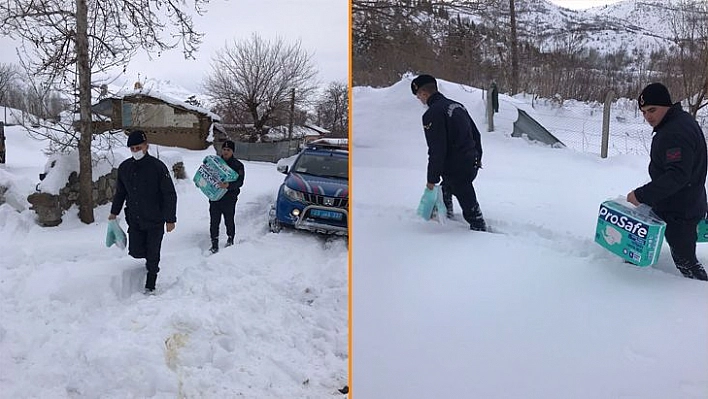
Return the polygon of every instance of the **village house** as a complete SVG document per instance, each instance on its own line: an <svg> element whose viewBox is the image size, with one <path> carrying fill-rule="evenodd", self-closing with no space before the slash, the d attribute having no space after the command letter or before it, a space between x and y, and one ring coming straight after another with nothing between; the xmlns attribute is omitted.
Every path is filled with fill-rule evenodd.
<svg viewBox="0 0 708 399"><path fill-rule="evenodd" d="M91 107L94 113L107 117L107 121L94 122L94 132L99 133L111 130L122 130L126 133L135 130L144 130L150 143L195 150L204 150L211 144L210 137L214 123L219 122L221 118L209 110L186 103L150 89L144 89L138 86L136 90L103 99Z"/></svg>

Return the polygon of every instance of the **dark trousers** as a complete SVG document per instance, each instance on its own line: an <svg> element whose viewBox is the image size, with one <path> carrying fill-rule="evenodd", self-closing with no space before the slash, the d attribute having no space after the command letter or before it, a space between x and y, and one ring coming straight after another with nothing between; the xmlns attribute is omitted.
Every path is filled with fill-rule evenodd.
<svg viewBox="0 0 708 399"><path fill-rule="evenodd" d="M665 238L671 250L672 257L677 269L685 275L691 271L698 269L702 269L701 265L696 256L697 227L700 220L684 220L665 215L661 215L666 223Z"/></svg>
<svg viewBox="0 0 708 399"><path fill-rule="evenodd" d="M472 173L467 175L455 176L444 176L441 186L446 188L450 195L455 195L462 211L464 219L471 224L476 223L481 216L481 213L475 190L473 186L473 182L477 175L478 169L475 168ZM443 198L446 196L443 193ZM450 197L450 203L452 202Z"/></svg>
<svg viewBox="0 0 708 399"><path fill-rule="evenodd" d="M443 180L441 184L442 197L444 205L446 206L446 208L448 215L452 215L453 211L452 193L448 183L446 183L446 180Z"/></svg>
<svg viewBox="0 0 708 399"><path fill-rule="evenodd" d="M235 233L235 224L234 220L235 216L235 209L237 198L232 199L230 198L225 198L219 201L210 202L209 210L210 216L210 236L212 240L218 240L220 226L222 215L225 223L227 235L229 237L234 237Z"/></svg>
<svg viewBox="0 0 708 399"><path fill-rule="evenodd" d="M128 247L130 256L140 259L146 259L146 267L148 274L146 288L154 289L155 282L157 274L160 270L159 265L162 239L164 235L164 227L162 226L156 228L142 229L134 225L129 225L128 231L129 243Z"/></svg>

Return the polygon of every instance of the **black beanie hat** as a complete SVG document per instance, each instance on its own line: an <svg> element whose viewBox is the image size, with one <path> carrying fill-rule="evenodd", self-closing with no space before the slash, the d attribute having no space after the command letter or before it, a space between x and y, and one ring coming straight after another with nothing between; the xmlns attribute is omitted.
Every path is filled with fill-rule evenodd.
<svg viewBox="0 0 708 399"><path fill-rule="evenodd" d="M138 145L146 141L147 141L145 133L141 130L136 130L132 132L131 133L128 138L127 145L129 147Z"/></svg>
<svg viewBox="0 0 708 399"><path fill-rule="evenodd" d="M671 98L667 88L663 84L659 83L652 83L645 87L642 92L638 98L638 103L640 108L644 106L654 105L659 106L671 106L672 104Z"/></svg>
<svg viewBox="0 0 708 399"><path fill-rule="evenodd" d="M230 140L225 140L222 145L222 149L227 148L231 149L233 152L235 149L235 144L234 142Z"/></svg>
<svg viewBox="0 0 708 399"><path fill-rule="evenodd" d="M423 74L415 78L411 83L411 88L413 95L416 95L419 88L427 84L433 83L437 89L437 83L435 78L431 75Z"/></svg>

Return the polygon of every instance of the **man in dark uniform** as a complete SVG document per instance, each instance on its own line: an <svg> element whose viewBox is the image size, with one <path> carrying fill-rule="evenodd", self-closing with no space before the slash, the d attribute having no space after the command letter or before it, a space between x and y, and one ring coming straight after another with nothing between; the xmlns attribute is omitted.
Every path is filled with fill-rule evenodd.
<svg viewBox="0 0 708 399"><path fill-rule="evenodd" d="M230 168L237 172L238 176L237 180L233 182L220 183L220 188L226 188L227 191L223 197L217 201L209 201L210 224L211 250L212 254L218 252L218 244L219 228L222 216L223 215L227 233L227 238L226 247L233 245L235 232L235 208L239 193L244 181L245 172L243 163L233 156L233 152L235 148L235 142L228 140L223 143L221 156Z"/></svg>
<svg viewBox="0 0 708 399"><path fill-rule="evenodd" d="M159 266L161 246L165 228L168 233L175 229L176 217L177 195L167 167L163 162L148 153L148 143L144 132L137 130L130 134L127 144L132 153L132 157L122 162L119 167L115 193L110 213L109 220L117 218L125 201L125 216L128 224L129 254L135 258L145 258L147 273L145 288L145 294L154 293Z"/></svg>
<svg viewBox="0 0 708 399"><path fill-rule="evenodd" d="M642 203L651 206L654 212L666 222L665 237L670 248L673 260L678 270L686 277L704 281L708 280L705 270L696 255L697 227L700 220L706 215L707 207L705 184L707 169L706 140L700 127L692 116L681 108L680 103L672 104L670 95L666 87L659 83L653 83L645 87L638 99L639 106L647 122L652 126L655 133L651 143L650 160L648 169L651 180L648 184L635 189L627 195L627 200L635 205Z"/></svg>
<svg viewBox="0 0 708 399"><path fill-rule="evenodd" d="M478 203L473 184L481 164L482 150L480 133L463 105L447 98L439 92L435 78L429 75L420 75L411 82L412 93L424 104L429 107L422 117L428 151L427 182L426 187L432 190L442 177L443 185L447 191L456 197L461 208L464 218L470 225L471 230L486 231L487 227Z"/></svg>

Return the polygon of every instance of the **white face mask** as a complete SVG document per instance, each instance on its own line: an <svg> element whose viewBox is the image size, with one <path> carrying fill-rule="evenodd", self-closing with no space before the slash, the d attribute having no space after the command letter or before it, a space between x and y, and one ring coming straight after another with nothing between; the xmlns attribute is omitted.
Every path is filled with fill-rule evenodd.
<svg viewBox="0 0 708 399"><path fill-rule="evenodd" d="M142 150L141 150L133 152L131 150L132 155L135 160L139 160L143 158L145 154Z"/></svg>

